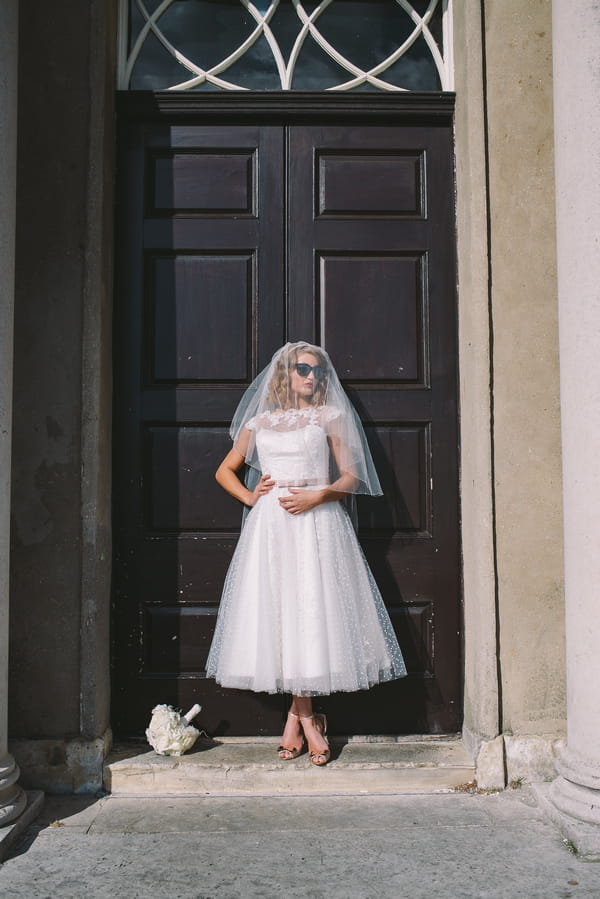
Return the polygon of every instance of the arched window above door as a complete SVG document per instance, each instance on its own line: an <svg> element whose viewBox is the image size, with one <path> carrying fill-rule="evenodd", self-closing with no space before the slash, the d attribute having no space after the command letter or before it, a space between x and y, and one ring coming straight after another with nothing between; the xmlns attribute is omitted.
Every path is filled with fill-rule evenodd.
<svg viewBox="0 0 600 899"><path fill-rule="evenodd" d="M452 90L451 37L451 0L297 0L121 0L119 87L123 90L293 90L362 91Z"/></svg>

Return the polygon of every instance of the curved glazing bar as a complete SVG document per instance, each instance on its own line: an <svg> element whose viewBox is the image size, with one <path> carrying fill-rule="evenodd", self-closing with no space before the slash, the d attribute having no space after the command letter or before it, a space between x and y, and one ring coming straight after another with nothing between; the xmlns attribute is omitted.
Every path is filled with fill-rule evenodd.
<svg viewBox="0 0 600 899"><path fill-rule="evenodd" d="M121 30L119 87L124 90L365 90L452 90L449 60L450 0L304 0L122 0Z"/></svg>

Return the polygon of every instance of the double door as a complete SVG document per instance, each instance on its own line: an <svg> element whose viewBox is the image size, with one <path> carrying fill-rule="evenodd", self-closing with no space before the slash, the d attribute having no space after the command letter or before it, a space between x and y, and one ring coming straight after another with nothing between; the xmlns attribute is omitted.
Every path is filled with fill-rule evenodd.
<svg viewBox="0 0 600 899"><path fill-rule="evenodd" d="M239 534L241 507L215 484L214 471L230 447L227 425L247 385L286 340L305 339L325 346L363 420L385 495L359 502L360 539L395 626L410 676L357 694L338 694L323 701L337 733L444 733L461 728L461 653L452 138L450 126L421 124L201 123L164 118L125 122L121 132L115 358L113 725L119 736L141 735L154 705L162 701L184 709L199 701L202 727L215 735L279 734L285 698L223 689L203 675L226 571Z"/></svg>

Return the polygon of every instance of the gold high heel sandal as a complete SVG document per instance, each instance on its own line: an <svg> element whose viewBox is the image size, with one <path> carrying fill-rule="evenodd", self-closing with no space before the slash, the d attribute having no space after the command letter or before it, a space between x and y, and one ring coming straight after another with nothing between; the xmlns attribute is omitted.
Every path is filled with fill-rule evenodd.
<svg viewBox="0 0 600 899"><path fill-rule="evenodd" d="M298 748L290 748L280 745L277 750L279 759L286 761L295 759L304 751L305 745L305 740L302 736L301 746ZM288 716L299 719L300 716L289 711Z"/></svg>
<svg viewBox="0 0 600 899"><path fill-rule="evenodd" d="M326 765L330 760L331 754L328 741L326 736L327 732L327 720L324 714L315 714L308 716L300 716L300 720L314 720L315 724L320 724L322 729L320 731L321 735L324 739L327 745L326 750L314 751L310 751L309 745L309 755L311 763L320 767Z"/></svg>

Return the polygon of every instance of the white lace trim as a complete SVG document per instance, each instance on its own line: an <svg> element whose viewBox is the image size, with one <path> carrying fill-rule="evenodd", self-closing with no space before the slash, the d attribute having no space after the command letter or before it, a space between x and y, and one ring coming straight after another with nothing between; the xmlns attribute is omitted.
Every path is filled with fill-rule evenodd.
<svg viewBox="0 0 600 899"><path fill-rule="evenodd" d="M308 407L272 410L264 412L248 421L245 426L250 430L256 431L261 427L282 430L313 425L322 426L340 416L340 411L331 406L320 406L318 407Z"/></svg>

